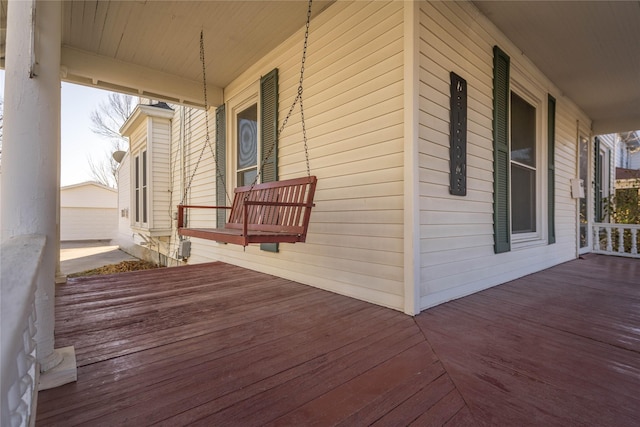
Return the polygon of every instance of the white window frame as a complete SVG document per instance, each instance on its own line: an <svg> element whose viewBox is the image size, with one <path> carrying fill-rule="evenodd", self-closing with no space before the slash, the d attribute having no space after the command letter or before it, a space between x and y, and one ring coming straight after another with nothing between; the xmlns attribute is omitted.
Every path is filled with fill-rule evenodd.
<svg viewBox="0 0 640 427"><path fill-rule="evenodd" d="M547 230L548 222L546 215L548 202L546 197L547 181L547 160L548 156L547 149L547 94L545 90L534 83L515 67L511 67L510 92L514 93L533 106L536 112L535 138L536 160L535 195L536 199L535 212L535 219L536 231L527 233L513 233L513 207L510 205L510 214L511 242L512 250L546 243L548 236ZM511 119L512 109L509 107L509 146L511 150ZM510 171L509 189L511 195L512 177ZM511 171L511 158L508 165ZM508 101L511 102L511 94ZM510 203L513 199L510 195Z"/></svg>
<svg viewBox="0 0 640 427"><path fill-rule="evenodd" d="M227 125L228 144L227 157L227 164L231 166L227 168L227 185L229 194L232 194L234 188L238 187L238 138L236 126L237 122L237 115L251 106L256 103L257 109L257 171L259 172L262 164L261 139L261 112L259 94L260 82L257 81L229 100L228 104Z"/></svg>
<svg viewBox="0 0 640 427"><path fill-rule="evenodd" d="M131 196L132 200L131 205L134 212L131 216L131 225L134 227L148 229L151 215L149 200L150 196L150 181L149 177L150 171L150 158L149 151L146 146L146 141L144 141L141 148L133 155L133 160L131 168L131 188L132 186ZM146 152L146 178L145 175L145 169L143 165L143 157ZM146 204L146 221L144 221L144 214ZM145 198L144 184L146 181L146 196ZM138 164L138 171L136 171L136 164ZM135 185L139 183L138 187Z"/></svg>

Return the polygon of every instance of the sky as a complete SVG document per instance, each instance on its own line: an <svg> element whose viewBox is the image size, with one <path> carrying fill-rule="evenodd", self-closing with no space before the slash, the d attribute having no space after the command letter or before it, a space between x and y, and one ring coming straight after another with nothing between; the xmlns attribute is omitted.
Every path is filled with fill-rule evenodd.
<svg viewBox="0 0 640 427"><path fill-rule="evenodd" d="M96 109L99 103L107 99L109 92L102 90L62 82L61 95L62 99L61 120L61 186L65 186L93 180L87 160L90 156L96 160L106 159L111 155L109 151L111 147L110 141L95 134L91 131L90 113ZM4 70L0 70L0 96L4 99Z"/></svg>

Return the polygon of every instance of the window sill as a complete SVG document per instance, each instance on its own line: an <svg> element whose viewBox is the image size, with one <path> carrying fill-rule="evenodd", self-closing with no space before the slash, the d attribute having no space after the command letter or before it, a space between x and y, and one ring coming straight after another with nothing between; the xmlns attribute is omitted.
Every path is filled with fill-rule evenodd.
<svg viewBox="0 0 640 427"><path fill-rule="evenodd" d="M516 238L512 238L511 246L511 250L514 251L528 249L535 247L547 245L547 240L536 234L529 235L521 235Z"/></svg>

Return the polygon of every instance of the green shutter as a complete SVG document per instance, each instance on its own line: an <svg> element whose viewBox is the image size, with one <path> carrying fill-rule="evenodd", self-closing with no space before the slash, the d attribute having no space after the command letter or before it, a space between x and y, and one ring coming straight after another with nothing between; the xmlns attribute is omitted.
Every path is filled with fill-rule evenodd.
<svg viewBox="0 0 640 427"><path fill-rule="evenodd" d="M498 47L494 45L493 114L494 164L494 202L493 206L494 222L494 253L501 253L510 251L510 208L509 195L510 165L509 134L509 110L510 88L509 84L510 60L509 56Z"/></svg>
<svg viewBox="0 0 640 427"><path fill-rule="evenodd" d="M594 222L602 222L603 216L603 211L602 207L603 203L602 196L602 164L600 154L600 139L596 137L595 139L594 146L595 171L594 175Z"/></svg>
<svg viewBox="0 0 640 427"><path fill-rule="evenodd" d="M215 156L216 154L216 204L219 206L227 206L225 183L226 169L226 113L225 104L221 104L215 111L216 141ZM224 209L217 209L216 218L218 228L222 228L226 222L226 215L227 211Z"/></svg>
<svg viewBox="0 0 640 427"><path fill-rule="evenodd" d="M272 182L278 180L277 167L278 111L278 69L276 68L261 78L260 87L260 109L261 151L263 159L261 166L261 182ZM274 252L278 252L278 243L269 243L267 244L261 244L261 249L267 251ZM270 153L268 158L263 157Z"/></svg>
<svg viewBox="0 0 640 427"><path fill-rule="evenodd" d="M554 97L548 94L548 244L552 244L556 242L555 229L555 127L556 105L556 101Z"/></svg>

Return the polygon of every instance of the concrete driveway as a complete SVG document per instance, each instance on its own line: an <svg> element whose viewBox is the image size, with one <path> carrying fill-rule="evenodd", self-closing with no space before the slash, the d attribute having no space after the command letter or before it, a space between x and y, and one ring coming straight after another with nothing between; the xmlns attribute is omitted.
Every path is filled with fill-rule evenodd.
<svg viewBox="0 0 640 427"><path fill-rule="evenodd" d="M138 259L119 249L119 245L115 245L110 241L84 241L80 242L61 242L60 248L61 272L65 275L76 273L108 265L130 260L136 260Z"/></svg>

